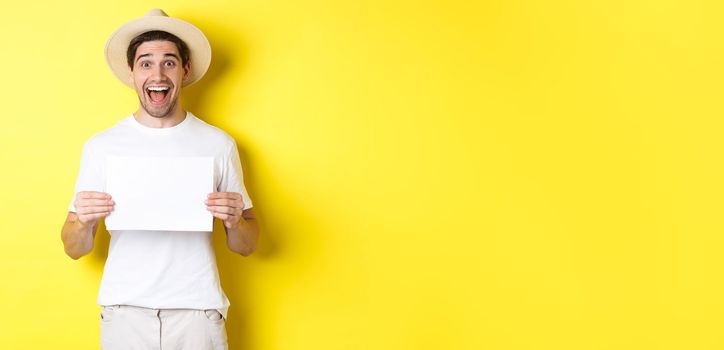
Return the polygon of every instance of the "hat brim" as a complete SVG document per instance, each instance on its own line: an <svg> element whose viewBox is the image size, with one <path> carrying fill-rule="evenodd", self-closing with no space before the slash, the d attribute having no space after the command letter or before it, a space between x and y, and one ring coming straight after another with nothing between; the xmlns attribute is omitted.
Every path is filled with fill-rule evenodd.
<svg viewBox="0 0 724 350"><path fill-rule="evenodd" d="M165 31L178 37L186 43L190 52L191 71L189 77L183 82L182 87L189 86L202 78L208 69L211 59L211 48L208 40L201 30L190 23L176 18L161 16L146 16L128 22L115 31L107 41L105 49L106 60L111 70L118 79L129 87L133 87L128 75L130 69L127 62L127 49L132 39L145 32L156 30Z"/></svg>

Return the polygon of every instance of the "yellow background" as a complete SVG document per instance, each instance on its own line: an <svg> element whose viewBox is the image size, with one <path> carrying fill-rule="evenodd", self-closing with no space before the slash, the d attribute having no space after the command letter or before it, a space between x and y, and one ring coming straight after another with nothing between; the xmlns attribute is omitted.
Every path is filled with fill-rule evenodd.
<svg viewBox="0 0 724 350"><path fill-rule="evenodd" d="M98 310L95 300L109 238L104 231L97 236L95 252L75 262L64 255L59 234L72 193L83 141L136 109L136 96L110 73L102 55L106 39L118 26L156 6L196 24L208 35L215 53L208 77L184 91L186 107L203 119L228 131L239 143L248 188L264 229L258 251L248 259L229 252L217 227L215 240L223 285L232 302L227 325L232 349L720 349L724 347L724 239L722 235L724 126L722 102L724 74L724 6L718 1L671 0L547 1L210 1L118 1L12 2L0 11L1 78L0 143L0 347L4 349L94 349L98 343Z"/></svg>

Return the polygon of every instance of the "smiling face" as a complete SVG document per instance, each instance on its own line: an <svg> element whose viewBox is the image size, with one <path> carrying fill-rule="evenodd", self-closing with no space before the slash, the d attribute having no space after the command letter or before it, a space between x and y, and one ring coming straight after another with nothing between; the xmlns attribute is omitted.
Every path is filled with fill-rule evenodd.
<svg viewBox="0 0 724 350"><path fill-rule="evenodd" d="M142 108L149 115L156 118L162 118L173 115L179 107L177 103L184 80L188 78L190 71L190 66L188 62L182 66L179 51L174 42L157 40L144 42L137 48L133 62L133 68L129 73L129 78L137 93Z"/></svg>

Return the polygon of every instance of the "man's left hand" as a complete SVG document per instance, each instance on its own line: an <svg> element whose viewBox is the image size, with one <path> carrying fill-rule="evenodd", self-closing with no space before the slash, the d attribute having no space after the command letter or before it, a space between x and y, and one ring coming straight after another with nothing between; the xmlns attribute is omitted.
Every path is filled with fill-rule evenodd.
<svg viewBox="0 0 724 350"><path fill-rule="evenodd" d="M244 219L242 215L244 207L244 203L241 194L233 192L213 192L208 195L205 204L207 205L207 209L211 212L213 216L222 220L226 228L236 228Z"/></svg>

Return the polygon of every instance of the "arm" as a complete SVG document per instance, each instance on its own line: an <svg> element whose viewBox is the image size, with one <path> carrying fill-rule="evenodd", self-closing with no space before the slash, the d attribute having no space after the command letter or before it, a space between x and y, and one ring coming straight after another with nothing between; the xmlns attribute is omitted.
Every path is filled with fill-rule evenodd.
<svg viewBox="0 0 724 350"><path fill-rule="evenodd" d="M225 226L227 237L227 244L229 249L244 256L249 256L255 251L259 234L259 227L253 212L253 208L243 210L241 217L237 225L230 227Z"/></svg>
<svg viewBox="0 0 724 350"><path fill-rule="evenodd" d="M77 259L89 253L93 249L95 233L97 228L97 223L93 224L82 223L75 212L70 212L69 211L61 232L61 236L64 246L65 253L73 259Z"/></svg>
<svg viewBox="0 0 724 350"><path fill-rule="evenodd" d="M259 234L259 227L252 208L243 210L244 206L243 199L239 193L231 192L214 192L209 195L206 202L208 210L216 217L223 221L227 237L227 244L229 249L244 256L249 256L255 251Z"/></svg>
<svg viewBox="0 0 724 350"><path fill-rule="evenodd" d="M108 194L97 192L79 192L76 197L75 205L77 212L69 212L61 231L61 238L63 242L65 253L75 260L87 254L93 249L95 233L97 228L99 219L108 215L112 209L114 203Z"/></svg>

